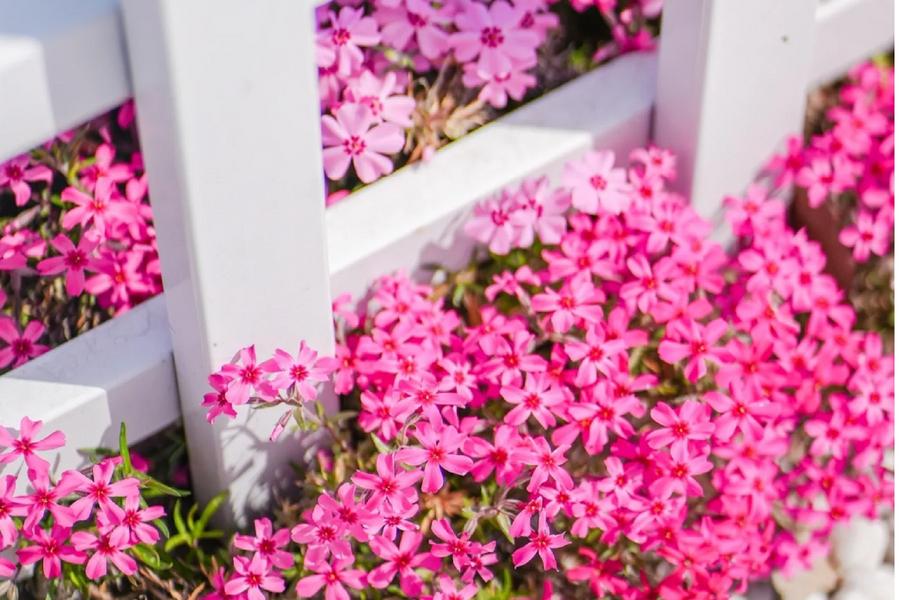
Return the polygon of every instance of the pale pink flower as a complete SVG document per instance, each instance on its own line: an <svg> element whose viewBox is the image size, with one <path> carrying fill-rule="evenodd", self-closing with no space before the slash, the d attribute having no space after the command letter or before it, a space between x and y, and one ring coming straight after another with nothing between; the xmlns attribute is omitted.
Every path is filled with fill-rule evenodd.
<svg viewBox="0 0 900 600"><path fill-rule="evenodd" d="M346 103L336 110L335 115L322 115L322 138L324 147L323 156L325 172L330 179L337 180L343 177L352 162L355 172L362 182L369 183L393 171L393 165L388 155L396 153L402 149L404 142L402 130L396 125L389 123L380 123L372 127L373 121L369 108L362 104Z"/></svg>
<svg viewBox="0 0 900 600"><path fill-rule="evenodd" d="M577 209L590 214L598 214L601 210L616 214L622 213L630 205L629 188L624 169L614 168L615 156L612 151L587 152L581 159L572 161L565 165L562 178L563 184L572 189L572 205Z"/></svg>

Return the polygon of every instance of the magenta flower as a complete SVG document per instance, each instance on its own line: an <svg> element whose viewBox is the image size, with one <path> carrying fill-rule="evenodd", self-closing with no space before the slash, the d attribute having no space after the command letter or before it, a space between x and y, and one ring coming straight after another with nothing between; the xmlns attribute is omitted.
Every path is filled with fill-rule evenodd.
<svg viewBox="0 0 900 600"><path fill-rule="evenodd" d="M536 555L540 555L544 570L557 570L557 562L552 550L569 544L564 534L551 534L547 522L547 515L543 511L539 514L537 531L531 534L529 541L526 545L514 551L512 557L514 565L518 567L527 563Z"/></svg>
<svg viewBox="0 0 900 600"><path fill-rule="evenodd" d="M873 218L873 214L861 209L856 216L856 220L841 231L838 238L842 244L853 249L854 259L859 262L865 262L871 254L878 256L884 256L889 251L892 235L892 220L884 220Z"/></svg>
<svg viewBox="0 0 900 600"><path fill-rule="evenodd" d="M220 373L230 379L224 398L232 405L242 405L247 403L254 394L264 400L270 400L275 398L277 394L274 388L265 380L262 365L257 362L255 346L251 346L241 349L235 359L221 368Z"/></svg>
<svg viewBox="0 0 900 600"><path fill-rule="evenodd" d="M399 546L382 536L376 536L371 540L370 545L372 552L386 562L372 570L367 577L368 583L376 589L385 589L399 574L401 581L401 587L407 587L413 581L417 581L418 577L413 570L425 564L430 558L430 552L419 553L418 550L423 540L422 534L417 532L406 532L401 536Z"/></svg>
<svg viewBox="0 0 900 600"><path fill-rule="evenodd" d="M433 600L469 600L475 597L479 590L477 585L470 583L465 583L462 588L458 588L455 582L449 577L442 575L437 580L439 590L434 595Z"/></svg>
<svg viewBox="0 0 900 600"><path fill-rule="evenodd" d="M492 472L495 472L497 481L509 485L522 469L525 459L529 456L529 452L520 446L517 433L514 428L507 425L500 425L494 429L494 444L473 435L464 442L464 452L476 460L470 472L476 483L486 480Z"/></svg>
<svg viewBox="0 0 900 600"><path fill-rule="evenodd" d="M216 373L209 376L208 381L213 390L205 394L201 405L209 408L206 418L209 423L213 423L220 415L226 415L230 420L237 416L234 406L229 400L227 395L232 379L219 373Z"/></svg>
<svg viewBox="0 0 900 600"><path fill-rule="evenodd" d="M267 596L265 592L280 593L284 591L285 587L284 579L279 575L272 572L272 568L260 554L256 554L251 558L235 556L233 561L235 573L227 582L225 586L225 592L232 595L245 594L248 600L266 600Z"/></svg>
<svg viewBox="0 0 900 600"><path fill-rule="evenodd" d="M85 495L71 505L71 509L78 520L84 520L88 519L95 505L99 503L100 509L107 509L114 504L112 498L140 498L140 483L135 477L129 477L115 482L111 482L116 466L116 462L110 458L92 467L92 479L75 470L66 471L61 480L61 484Z"/></svg>
<svg viewBox="0 0 900 600"><path fill-rule="evenodd" d="M429 423L422 423L411 433L419 442L422 447L408 447L400 449L396 453L397 460L410 465L425 465L422 489L424 493L436 493L443 487L444 479L441 469L459 475L464 475L470 471L474 462L468 457L456 453L461 446L466 436L450 425L437 432Z"/></svg>
<svg viewBox="0 0 900 600"><path fill-rule="evenodd" d="M316 595L322 587L325 587L325 600L349 600L350 596L344 586L357 590L363 589L366 584L366 574L363 570L350 568L353 564L355 559L351 556L334 559L332 563L322 562L309 567L316 574L301 578L296 585L297 596L301 598L308 598Z"/></svg>
<svg viewBox="0 0 900 600"><path fill-rule="evenodd" d="M271 521L267 517L254 520L255 536L242 535L238 534L234 537L233 544L236 548L253 552L265 559L272 566L279 569L289 569L294 562L292 553L282 550L290 541L290 532L287 528L283 528L274 533Z"/></svg>
<svg viewBox="0 0 900 600"><path fill-rule="evenodd" d="M691 440L701 441L709 440L716 427L709 421L709 412L705 406L694 400L689 400L680 406L677 413L665 402L658 402L650 412L651 418L663 427L652 431L647 436L648 443L654 450L670 445L673 451L676 446L687 448Z"/></svg>
<svg viewBox="0 0 900 600"><path fill-rule="evenodd" d="M549 428L556 422L551 410L565 401L565 397L562 391L553 380L543 374L534 375L528 372L523 387L503 386L500 391L501 396L508 402L516 406L504 418L504 422L514 426L523 425L531 415L545 428Z"/></svg>
<svg viewBox="0 0 900 600"><path fill-rule="evenodd" d="M695 382L707 374L707 361L717 365L720 364L720 351L717 347L717 343L727 331L727 324L721 319L716 319L705 326L693 321L688 325L678 322L672 325L682 341L677 341L667 338L661 341L659 347L659 354L661 359L670 364L675 364L686 358L689 358L685 371L685 375L690 381Z"/></svg>
<svg viewBox="0 0 900 600"><path fill-rule="evenodd" d="M44 165L36 165L29 168L30 160L29 155L22 155L8 161L0 166L0 188L9 187L14 194L16 206L20 207L25 205L31 197L31 189L29 182L43 181L49 184L53 176L52 171Z"/></svg>
<svg viewBox="0 0 900 600"><path fill-rule="evenodd" d="M532 438L533 452L524 462L534 467L530 481L527 487L528 491L533 493L545 482L550 480L557 486L569 489L573 487L574 483L570 474L562 465L566 463L568 459L566 454L571 446L561 445L555 449L551 448L546 439L542 437Z"/></svg>
<svg viewBox="0 0 900 600"><path fill-rule="evenodd" d="M599 323L588 328L585 337L585 341L573 340L565 344L564 349L569 359L579 364L578 370L574 383L582 387L594 384L598 379L597 375L598 371L608 377L617 363L620 355L627 349L624 340L615 337L608 339L605 327Z"/></svg>
<svg viewBox="0 0 900 600"><path fill-rule="evenodd" d="M504 73L512 71L515 61L533 61L536 49L542 39L536 32L522 27L520 12L504 0L498 0L487 6L479 2L466 2L454 19L459 31L451 35L450 41L457 60L462 63L467 63L478 59L479 68L491 73Z"/></svg>
<svg viewBox="0 0 900 600"><path fill-rule="evenodd" d="M53 257L42 260L37 266L38 271L43 275L51 275L66 271L66 291L69 296L74 297L79 296L84 289L85 281L85 270L92 265L93 260L91 254L100 243L89 236L83 236L76 247L69 238L62 234L58 234L50 243L62 256Z"/></svg>
<svg viewBox="0 0 900 600"><path fill-rule="evenodd" d="M24 330L20 333L12 318L3 316L0 320L0 338L8 344L5 348L0 348L0 369L8 366L17 367L27 362L31 359L44 353L48 350L48 346L36 343L43 335L45 331L44 324L36 320L29 321Z"/></svg>
<svg viewBox="0 0 900 600"><path fill-rule="evenodd" d="M19 533L17 525L12 517L24 516L28 511L22 504L20 500L14 497L16 490L16 477L13 475L7 475L0 478L0 547L8 547L14 543L18 537Z"/></svg>
<svg viewBox="0 0 900 600"><path fill-rule="evenodd" d="M321 504L317 504L312 510L305 514L305 522L295 525L291 530L291 539L298 544L304 544L310 546L305 561L309 564L314 564L327 558L329 554L335 557L352 556L351 546L345 536L346 528L344 524L335 513L325 508Z"/></svg>
<svg viewBox="0 0 900 600"><path fill-rule="evenodd" d="M379 3L374 16L381 26L381 35L384 43L400 51L406 50L413 41L417 48L426 59L433 61L437 59L449 49L449 36L445 29L448 19L445 9L438 8L425 0L398 0L393 7L387 3Z"/></svg>
<svg viewBox="0 0 900 600"><path fill-rule="evenodd" d="M626 210L630 203L629 188L624 170L613 167L616 155L610 151L588 152L582 159L567 163L562 176L563 184L572 189L572 203L575 208L589 214L597 214L602 210L614 214L619 214Z"/></svg>
<svg viewBox="0 0 900 600"><path fill-rule="evenodd" d="M86 559L84 554L68 544L71 533L69 529L54 524L50 531L40 528L36 528L26 532L26 539L34 544L17 549L18 561L27 566L42 560L42 570L45 577L51 579L59 577L61 573L61 562L65 561L71 564L83 564Z"/></svg>
<svg viewBox="0 0 900 600"><path fill-rule="evenodd" d="M19 434L16 438L4 427L0 427L0 447L8 449L0 455L0 464L7 464L16 460L20 457L24 459L30 473L47 475L50 466L49 462L37 455L36 451L48 451L65 446L65 435L60 431L55 431L40 439L36 439L43 425L43 421L33 421L24 416L20 422Z"/></svg>
<svg viewBox="0 0 900 600"><path fill-rule="evenodd" d="M532 306L535 311L550 313L550 321L556 333L565 333L582 320L588 324L595 324L601 322L604 316L603 309L600 304L604 299L603 292L592 284L590 279L578 277L568 282L558 291L548 288L542 293L536 294L532 299Z"/></svg>
<svg viewBox="0 0 900 600"><path fill-rule="evenodd" d="M133 575L137 570L137 562L123 550L129 548L128 531L117 529L111 533L97 535L84 531L80 531L73 534L71 538L72 543L76 550L83 552L94 551L86 563L86 573L89 578L95 580L102 578L107 574L108 562L112 562L124 575Z"/></svg>
<svg viewBox="0 0 900 600"><path fill-rule="evenodd" d="M337 14L330 13L331 27L323 30L316 36L320 44L334 54L337 70L341 76L346 77L357 71L364 61L364 56L362 48L374 46L380 41L380 37L377 23L373 18L364 16L364 9L344 5Z"/></svg>
<svg viewBox="0 0 900 600"><path fill-rule="evenodd" d="M404 144L404 137L401 128L391 123L380 123L372 127L373 121L369 108L362 104L346 103L335 111L334 116L328 115L322 116L323 161L326 174L331 180L338 180L344 176L352 162L356 174L363 183L369 183L393 171L393 165L388 155L399 152Z"/></svg>
<svg viewBox="0 0 900 600"><path fill-rule="evenodd" d="M268 382L277 389L282 390L294 389L302 400L309 401L315 400L318 395L317 384L328 380L330 372L331 358L319 358L317 352L307 346L305 342L301 342L296 359L284 350L276 349L273 357L258 366L262 371L275 374Z"/></svg>
<svg viewBox="0 0 900 600"><path fill-rule="evenodd" d="M365 528L371 526L378 520L376 514L370 510L356 499L357 487L349 482L340 486L334 498L325 493L321 494L318 499L318 503L327 511L334 513L343 524L347 531L359 542L367 542L371 537Z"/></svg>
<svg viewBox="0 0 900 600"><path fill-rule="evenodd" d="M93 196L88 195L74 187L67 187L61 194L62 200L76 204L74 208L67 210L63 217L62 224L65 229L70 230L76 225L81 225L84 229L91 223L103 235L108 224L119 222L127 224L139 222L138 206L119 197L114 184L110 179L103 177L98 180L93 192Z"/></svg>
<svg viewBox="0 0 900 600"><path fill-rule="evenodd" d="M372 118L376 121L385 121L405 128L413 126L411 115L416 104L412 97L397 92L397 75L392 71L387 72L381 80L369 70L364 70L358 77L352 80L347 89L347 100L361 104L368 108Z"/></svg>
<svg viewBox="0 0 900 600"><path fill-rule="evenodd" d="M97 519L102 531L110 527L115 531L121 531L125 533L128 544L133 545L140 543L153 545L160 539L160 533L150 522L160 519L166 515L164 507L157 505L142 507L140 495L131 495L124 498L124 508L112 502L106 503L99 514ZM132 462L136 456L132 454Z"/></svg>
<svg viewBox="0 0 900 600"><path fill-rule="evenodd" d="M380 454L376 461L376 469L377 475L359 471L352 476L352 482L361 488L372 491L370 500L378 506L386 502L391 504L396 510L404 510L417 503L417 495L413 485L423 476L421 471L407 471L395 468L394 454Z"/></svg>

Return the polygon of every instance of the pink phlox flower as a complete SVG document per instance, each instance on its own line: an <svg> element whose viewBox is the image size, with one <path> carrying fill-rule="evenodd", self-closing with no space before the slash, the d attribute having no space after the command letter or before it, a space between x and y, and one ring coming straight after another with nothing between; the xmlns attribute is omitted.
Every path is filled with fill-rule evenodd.
<svg viewBox="0 0 900 600"><path fill-rule="evenodd" d="M317 43L324 48L320 51L322 61L326 62L330 54L337 65L337 73L343 77L348 77L359 69L365 60L362 48L375 46L381 39L376 20L371 17L364 16L364 9L350 6L344 6L337 12L333 12L329 15L330 21L330 27L322 30L317 34Z"/></svg>
<svg viewBox="0 0 900 600"><path fill-rule="evenodd" d="M351 568L354 562L354 556L333 559L332 563L322 562L309 567L315 574L301 578L296 585L296 593L299 598L307 598L315 596L324 586L326 600L349 600L350 596L345 587L357 590L362 590L367 582L366 574L364 570Z"/></svg>
<svg viewBox="0 0 900 600"><path fill-rule="evenodd" d="M532 300L532 306L535 311L541 313L550 313L549 318L555 332L560 333L566 333L579 322L590 324L600 323L604 316L603 309L601 303L605 300L605 296L600 288L595 287L589 278L583 277L579 277L566 281L558 291L547 287L544 292L535 295Z"/></svg>
<svg viewBox="0 0 900 600"><path fill-rule="evenodd" d="M467 436L451 426L446 426L437 431L430 423L422 422L412 431L412 435L421 445L420 447L410 446L401 449L396 452L396 457L399 462L415 466L424 465L424 475L422 483L422 492L433 494L439 491L444 483L442 469L458 475L465 475L470 471L474 463L469 457L457 453Z"/></svg>
<svg viewBox="0 0 900 600"><path fill-rule="evenodd" d="M21 333L11 317L0 316L0 340L6 342L7 346L0 349L0 368L4 368L10 365L15 368L44 353L49 349L47 345L37 343L46 330L43 323L37 320L30 320Z"/></svg>
<svg viewBox="0 0 900 600"><path fill-rule="evenodd" d="M92 268L93 260L92 252L99 245L99 241L87 235L81 237L77 248L69 238L62 234L58 234L50 243L61 256L46 258L38 263L37 270L42 275L52 275L66 271L66 292L71 297L79 296L85 287L85 269Z"/></svg>
<svg viewBox="0 0 900 600"><path fill-rule="evenodd" d="M344 483L338 489L334 497L325 493L321 494L318 499L318 503L328 511L336 515L339 520L343 523L347 531L359 542L367 542L371 537L367 531L378 520L375 514L368 509L366 505L356 499L357 487L350 483Z"/></svg>
<svg viewBox="0 0 900 600"><path fill-rule="evenodd" d="M326 114L322 116L322 140L324 148L323 157L325 172L329 179L338 180L344 176L352 162L356 174L363 183L369 183L393 171L393 164L389 156L399 152L405 143L402 128L392 123L382 122L375 124L369 106L357 103L345 103L334 112L334 116ZM342 10L350 10L349 6Z"/></svg>
<svg viewBox="0 0 900 600"><path fill-rule="evenodd" d="M302 401L312 402L318 395L317 385L328 380L331 372L331 359L327 357L319 357L317 352L308 346L305 342L301 342L296 357L281 349L276 349L273 357L259 365L260 370L274 374L268 383L278 390L295 390Z"/></svg>
<svg viewBox="0 0 900 600"><path fill-rule="evenodd" d="M259 518L254 521L254 536L236 534L233 543L234 547L257 554L267 561L273 568L288 569L292 567L294 563L293 555L289 552L282 549L291 542L290 532L286 527L273 532L272 522L267 518Z"/></svg>
<svg viewBox="0 0 900 600"><path fill-rule="evenodd" d="M511 425L518 426L526 422L530 416L534 416L535 420L545 428L551 427L555 423L555 419L551 410L563 402L565 398L561 389L550 379L542 374L534 375L528 372L523 386L503 386L500 391L500 395L508 402L516 406L504 416L504 422Z"/></svg>
<svg viewBox="0 0 900 600"><path fill-rule="evenodd" d="M62 223L64 228L69 230L78 225L85 229L91 222L94 228L101 236L105 237L107 224L119 223L130 224L139 220L137 206L127 201L120 196L113 182L105 177L101 177L97 182L92 195L88 195L74 187L67 187L61 194L61 200L77 205L64 213Z"/></svg>
<svg viewBox="0 0 900 600"><path fill-rule="evenodd" d="M22 457L29 471L29 478L36 479L38 475L46 476L49 471L50 463L35 453L39 451L50 451L65 445L65 435L60 431L55 431L42 438L37 439L43 424L42 420L34 421L24 416L20 422L18 437L14 437L6 427L0 427L0 447L7 450L0 455L0 464L8 464Z"/></svg>
<svg viewBox="0 0 900 600"><path fill-rule="evenodd" d="M514 551L512 556L514 565L518 567L530 561L536 555L540 556L544 570L557 570L557 562L552 550L569 545L564 534L551 534L547 521L546 513L539 514L537 531L532 534L528 543Z"/></svg>
<svg viewBox="0 0 900 600"><path fill-rule="evenodd" d="M32 191L29 183L42 181L48 184L52 181L53 173L49 168L43 165L30 166L31 160L28 155L22 155L9 160L0 166L0 188L7 187L14 193L16 207L22 207L27 203L31 196Z"/></svg>
<svg viewBox="0 0 900 600"><path fill-rule="evenodd" d="M232 595L245 594L248 600L265 600L269 596L264 592L281 593L285 588L285 581L280 575L273 571L271 565L258 553L251 558L239 556L233 557L233 565L236 572L226 581L225 592Z"/></svg>
<svg viewBox="0 0 900 600"><path fill-rule="evenodd" d="M506 73L511 71L515 61L531 61L542 37L535 31L522 27L521 12L504 0L498 0L487 6L477 2L465 3L455 17L455 22L458 31L451 35L450 42L457 60L461 63L468 63L477 59L480 68L491 73Z"/></svg>
<svg viewBox="0 0 900 600"><path fill-rule="evenodd" d="M352 482L361 488L371 492L370 501L374 501L377 505L388 503L398 510L405 510L417 503L418 495L413 485L424 475L418 470L408 471L396 468L393 454L379 454L376 460L376 474L357 471L352 477Z"/></svg>
<svg viewBox="0 0 900 600"><path fill-rule="evenodd" d="M376 589L384 589L399 575L402 589L416 588L420 580L414 569L430 564L432 556L429 552L417 552L423 540L423 535L418 532L405 532L401 537L398 545L381 536L376 536L371 540L370 545L372 552L386 562L370 571L367 577L368 583Z"/></svg>
<svg viewBox="0 0 900 600"><path fill-rule="evenodd" d="M353 555L350 544L346 537L347 529L345 524L334 511L326 509L322 504L317 504L313 509L305 514L305 521L294 526L291 530L291 538L295 543L307 545L306 564L315 564L326 559L330 555L339 558Z"/></svg>
<svg viewBox="0 0 900 600"><path fill-rule="evenodd" d="M105 576L108 569L108 562L112 562L124 575L132 575L137 572L137 564L134 558L124 551L131 546L127 531L115 529L111 532L95 535L86 531L79 531L72 534L71 541L75 549L81 552L93 552L87 560L86 567L86 574L90 579L97 580Z"/></svg>
<svg viewBox="0 0 900 600"><path fill-rule="evenodd" d="M709 409L703 404L695 400L688 400L679 407L677 413L667 402L658 402L650 412L651 418L662 427L650 432L647 436L648 443L652 448L657 449L668 446L673 453L677 447L687 451L692 441L702 442L708 441L715 430L715 426L710 421Z"/></svg>
<svg viewBox="0 0 900 600"><path fill-rule="evenodd" d="M549 480L560 486L568 489L574 486L573 478L562 465L566 463L568 459L566 455L569 449L569 445L561 445L553 450L545 438L541 437L532 438L533 452L524 462L534 467L527 489L530 493L534 493L543 483Z"/></svg>
<svg viewBox="0 0 900 600"><path fill-rule="evenodd" d="M40 527L25 531L26 540L33 544L23 546L16 551L22 565L30 565L42 560L42 573L48 579L55 579L61 575L61 561L73 564L83 564L86 559L84 553L76 549L68 543L71 535L71 530L63 526L54 524L49 531Z"/></svg>
<svg viewBox="0 0 900 600"><path fill-rule="evenodd" d="M591 214L597 214L602 211L617 214L624 212L631 204L630 188L626 178L626 172L619 168L614 168L615 156L611 151L587 152L580 160L571 161L565 165L562 179L563 185L572 189L572 204L576 209Z"/></svg>
<svg viewBox="0 0 900 600"><path fill-rule="evenodd" d="M416 102L411 96L397 93L397 76L395 72L389 70L381 79L367 69L351 81L345 94L347 101L361 104L369 109L371 117L377 121L385 121L406 128L413 126L411 114L415 108Z"/></svg>
<svg viewBox="0 0 900 600"><path fill-rule="evenodd" d="M586 329L585 341L572 340L564 345L568 357L580 365L574 382L577 386L582 387L594 384L598 378L598 372L608 377L617 364L619 355L625 352L626 348L624 339L614 338L608 339L606 328L601 324L596 324Z"/></svg>

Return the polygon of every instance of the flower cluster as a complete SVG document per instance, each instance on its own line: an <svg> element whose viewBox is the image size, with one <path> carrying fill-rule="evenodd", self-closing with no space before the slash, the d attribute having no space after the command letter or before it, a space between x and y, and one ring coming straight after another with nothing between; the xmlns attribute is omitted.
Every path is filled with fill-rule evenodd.
<svg viewBox="0 0 900 600"><path fill-rule="evenodd" d="M511 101L522 101L527 91L537 86L538 50L560 23L558 15L550 10L553 0L449 0L431 3L424 0L333 1L317 8L316 56L319 73L325 175L332 180L343 180L351 165L357 180L367 184L391 172L402 150L414 157L433 151L442 136L427 131L441 121L450 121L456 104L477 92L474 102L461 107L456 119L471 118L485 103L502 110ZM661 3L653 1L627 2L624 11L617 11L616 2L572 2L581 11L596 5L609 24L614 39L598 53L597 60L611 57L616 51L650 48L652 41L643 19L660 15ZM424 138L423 145L412 138Z"/></svg>
<svg viewBox="0 0 900 600"><path fill-rule="evenodd" d="M0 164L0 204L9 199L13 217L0 224L0 367L18 366L48 349L40 342L47 334L55 344L85 327L85 315L68 316L66 306L78 307L95 304L106 315L122 312L161 291L161 281L151 209L148 203L146 177L140 155L129 132L133 119L133 105L128 104L118 111L117 120L102 119L82 130L66 133L30 153ZM58 277L65 283L59 287L53 283ZM3 316L8 303L11 316ZM55 298L58 304L51 306L50 298Z"/></svg>
<svg viewBox="0 0 900 600"><path fill-rule="evenodd" d="M853 330L855 315L827 274L819 246L787 228L782 205L755 188L744 198L729 199L729 217L741 239L734 257L707 238L711 227L666 186L676 173L672 155L655 147L633 151L628 168L617 167L610 152L592 152L566 166L561 187L554 190L546 179L529 180L480 204L466 230L490 249L492 255L435 287L414 283L402 275L383 276L358 312L341 299L335 310L339 344L334 358L320 358L302 345L299 357L258 364L250 347L210 378L209 415L234 417L238 405L283 403L289 408L279 424L317 422L333 435L335 455L324 458L317 499L276 534L259 522L256 541L242 539L240 547L255 554L236 556L233 571L218 573L219 591L209 598L261 598L292 583L301 598L325 589L326 598L347 598L351 590L388 589L412 598L472 598L479 590L511 586L514 593L578 597L586 592L625 598L721 598L778 569L791 571L825 552L830 529L854 515L876 515L892 502L893 474L884 459L893 442L893 362L876 335ZM348 438L319 411L310 410L317 389L304 387L329 376L346 409L359 411ZM269 549L290 546L304 566L299 574L280 565Z"/></svg>
<svg viewBox="0 0 900 600"><path fill-rule="evenodd" d="M59 431L41 436L42 422L22 418L17 435L0 426L0 465L19 467L18 474L6 474L0 480L0 550L13 549L0 557L0 578L13 578L22 567L39 564L41 576L49 582L86 584L88 580L100 580L115 571L132 576L138 569L137 553L139 545L154 545L160 538L160 533L153 522L163 517L165 512L161 506L148 506L142 497L142 482L136 477L127 475L121 457L107 458L96 464L86 474L76 470L65 470L57 479L51 476L49 463L39 454L65 446L65 436ZM22 489L22 469L27 477L27 489Z"/></svg>
<svg viewBox="0 0 900 600"><path fill-rule="evenodd" d="M854 260L865 263L871 256L882 257L893 251L894 198L893 189L894 159L894 81L892 69L866 63L851 71L848 82L840 88L838 104L827 111L828 129L805 144L796 136L788 140L786 153L775 157L769 166L777 186L792 183L805 191L810 205L815 208L827 202L833 211L839 213L843 228L839 237L840 242L852 250Z"/></svg>

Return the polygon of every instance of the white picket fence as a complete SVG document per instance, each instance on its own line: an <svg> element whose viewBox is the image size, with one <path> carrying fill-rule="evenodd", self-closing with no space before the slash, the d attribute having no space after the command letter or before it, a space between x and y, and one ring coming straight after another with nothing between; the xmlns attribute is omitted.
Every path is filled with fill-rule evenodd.
<svg viewBox="0 0 900 600"><path fill-rule="evenodd" d="M329 209L324 208L312 30L312 2L297 0L191 0L0 0L0 160L11 157L134 96L159 237L165 293L0 378L0 424L14 426L24 414L65 431L71 444L57 459L61 467L80 463L76 448L114 444L119 422L126 421L133 440L145 438L181 418L185 425L195 490L202 500L223 489L231 490L231 518L238 522L267 501L270 482L285 481L287 458L296 458L301 444L295 437L273 445L266 440L274 416L262 411L233 424L208 427L199 405L209 372L242 346L254 342L262 355L277 347L292 349L304 338L324 353L333 349L330 303L333 293L361 294L374 276L399 268L413 272L424 262L462 263L471 247L457 232L473 203L527 176L556 173L564 161L592 147L612 148L621 156L649 140L679 152L681 185L703 215L715 219L722 194L740 192L763 159L801 125L806 90L893 43L892 0L667 0L659 51L621 57L446 147L428 163L402 169Z"/></svg>

